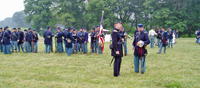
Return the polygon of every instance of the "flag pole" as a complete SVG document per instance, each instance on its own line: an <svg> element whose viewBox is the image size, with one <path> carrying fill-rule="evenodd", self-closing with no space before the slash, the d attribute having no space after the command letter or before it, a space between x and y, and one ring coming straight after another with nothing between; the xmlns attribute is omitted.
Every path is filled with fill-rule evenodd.
<svg viewBox="0 0 200 88"><path fill-rule="evenodd" d="M103 45L99 43L98 42L99 45L97 51L98 49L97 53L98 52L97 54L99 54L99 49L100 45ZM102 16L104 16L104 11L102 11ZM99 42L100 37L99 35L98 40ZM101 27L101 23L100 21L100 25ZM102 21L102 18L101 19ZM100 30L101 30L101 29L100 28Z"/></svg>

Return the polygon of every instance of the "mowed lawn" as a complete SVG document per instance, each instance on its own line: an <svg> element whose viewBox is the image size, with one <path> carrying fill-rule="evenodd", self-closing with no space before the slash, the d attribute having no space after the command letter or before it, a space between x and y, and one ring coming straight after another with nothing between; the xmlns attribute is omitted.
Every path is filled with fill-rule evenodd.
<svg viewBox="0 0 200 88"><path fill-rule="evenodd" d="M11 55L7 55L0 53L0 88L7 88L12 87L21 88L25 87L52 88L89 88L142 88L140 87L149 88L163 88L167 87L178 88L200 88L200 45L195 43L195 39L191 38L187 38L183 39L178 39L176 40L178 43L174 45L174 48L167 48L166 54L157 54L158 48L156 47L152 49L148 47L148 55L146 59L146 70L145 74L141 75L140 73L134 73L133 58L133 52L131 49L133 40L128 40L128 56L123 57L121 69L121 77L113 77L113 65L109 66L110 62L112 58L110 55L110 50L108 47L109 43L106 43L104 53L103 55L98 55L94 54L90 55L80 54L68 56L65 53L59 54L58 53L44 54L44 44L40 43L39 46L39 51L37 54L31 53L14 53ZM87 47L90 48L90 46Z"/></svg>

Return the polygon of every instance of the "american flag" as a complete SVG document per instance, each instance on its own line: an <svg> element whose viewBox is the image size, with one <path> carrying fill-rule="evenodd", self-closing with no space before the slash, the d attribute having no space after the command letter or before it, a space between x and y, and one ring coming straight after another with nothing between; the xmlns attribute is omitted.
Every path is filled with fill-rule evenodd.
<svg viewBox="0 0 200 88"><path fill-rule="evenodd" d="M105 37L101 36L98 37L99 43L99 45L103 46L102 47L102 53L104 49L104 38ZM101 35L103 32L103 20L104 22L103 16L104 12L102 12L101 22L100 26L100 30L99 35Z"/></svg>

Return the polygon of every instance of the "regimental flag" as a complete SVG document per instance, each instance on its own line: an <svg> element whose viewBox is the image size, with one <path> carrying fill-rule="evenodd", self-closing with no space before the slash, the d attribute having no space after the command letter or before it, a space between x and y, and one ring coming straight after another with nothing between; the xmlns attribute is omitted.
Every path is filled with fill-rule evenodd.
<svg viewBox="0 0 200 88"><path fill-rule="evenodd" d="M99 44L101 47L102 45L102 53L104 49L104 37L103 36L98 36ZM102 15L101 19L100 30L99 35L101 35L103 32L103 21L104 21L103 17L104 11L102 11Z"/></svg>

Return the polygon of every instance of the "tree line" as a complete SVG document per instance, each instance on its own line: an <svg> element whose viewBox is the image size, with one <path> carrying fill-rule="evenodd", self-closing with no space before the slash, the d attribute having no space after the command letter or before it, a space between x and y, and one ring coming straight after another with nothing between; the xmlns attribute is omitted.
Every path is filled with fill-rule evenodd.
<svg viewBox="0 0 200 88"><path fill-rule="evenodd" d="M179 30L180 34L184 35L193 36L195 31L199 28L200 22L199 24L200 14L200 0L25 0L24 2L25 8L24 12L26 17L26 22L32 24L32 27L38 31L42 28L47 28L45 27L50 26L56 29L55 24L61 24L67 27L73 27L78 29L84 27L86 27L88 31L95 26L100 24L101 16L101 12L104 11L104 28L112 30L115 21L122 21L124 27L127 32L131 35L136 29L138 23L143 23L146 30L150 30L151 27L157 28L161 28L162 26L171 27L174 29Z"/></svg>

